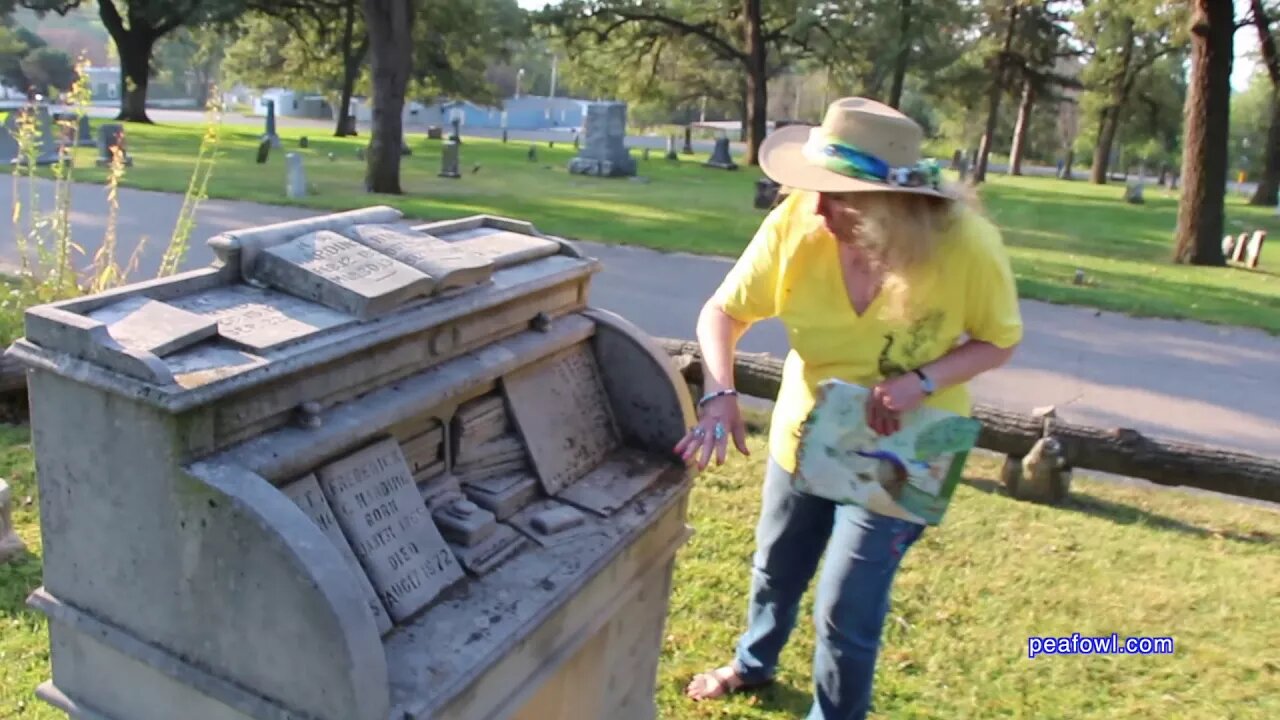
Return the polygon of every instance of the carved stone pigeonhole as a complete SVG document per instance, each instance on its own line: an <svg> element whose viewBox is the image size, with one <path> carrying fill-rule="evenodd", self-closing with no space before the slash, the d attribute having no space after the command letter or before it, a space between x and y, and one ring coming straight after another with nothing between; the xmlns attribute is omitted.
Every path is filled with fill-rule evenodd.
<svg viewBox="0 0 1280 720"><path fill-rule="evenodd" d="M660 349L623 318L590 308L587 293L599 263L526 223L487 216L415 226L390 207L374 207L220 235L209 240L218 258L212 267L26 311L26 335L8 351L26 363L43 535L44 583L28 601L48 617L53 677L36 694L73 717L97 720L195 720L312 718L325 720L653 718L657 667L675 554L687 538L688 473L671 451L694 416L688 392Z"/></svg>

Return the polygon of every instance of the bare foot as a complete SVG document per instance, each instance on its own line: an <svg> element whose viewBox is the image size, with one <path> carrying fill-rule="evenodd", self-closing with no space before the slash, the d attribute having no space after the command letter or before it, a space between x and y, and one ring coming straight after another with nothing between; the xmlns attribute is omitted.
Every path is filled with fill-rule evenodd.
<svg viewBox="0 0 1280 720"><path fill-rule="evenodd" d="M718 698L742 689L747 686L732 666L725 666L712 671L695 675L686 688L686 696L696 701Z"/></svg>

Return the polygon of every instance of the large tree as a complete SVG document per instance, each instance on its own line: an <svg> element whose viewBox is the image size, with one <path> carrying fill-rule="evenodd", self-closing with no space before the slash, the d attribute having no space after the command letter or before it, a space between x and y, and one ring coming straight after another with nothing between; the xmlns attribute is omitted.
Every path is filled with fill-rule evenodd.
<svg viewBox="0 0 1280 720"><path fill-rule="evenodd" d="M228 50L227 70L230 75L241 82L260 87L278 86L327 93L335 108L335 136L354 135L355 129L349 121L351 103L367 60L369 44L360 0L291 0L287 2L256 0L250 5L254 11L244 15L239 22L240 37Z"/></svg>
<svg viewBox="0 0 1280 720"><path fill-rule="evenodd" d="M121 107L117 120L151 123L146 111L147 91L152 72L152 55L158 40L181 27L222 22L235 17L245 9L242 0L97 0L100 18L115 43L120 60L122 86Z"/></svg>
<svg viewBox="0 0 1280 720"><path fill-rule="evenodd" d="M838 3L818 3L807 0L777 0L767 3L757 0L566 0L558 6L549 8L540 15L541 21L565 34L570 41L587 34L603 41L628 26L640 28L632 36L637 43L653 43L659 38L689 38L697 40L715 57L738 67L744 82L746 102L744 122L747 130L746 164L756 164L759 146L767 132L768 80L772 55L800 56L810 50L815 33L822 24L816 9L822 6L834 12Z"/></svg>
<svg viewBox="0 0 1280 720"><path fill-rule="evenodd" d="M987 99L987 118L979 149L978 157L971 177L974 184L985 181L991 151L999 118L1000 103L1009 82L1014 44L1021 7L1018 0L1005 0L1000 5L992 8L987 27L999 35L987 35L1002 38L1001 44L988 54L987 65L990 75Z"/></svg>
<svg viewBox="0 0 1280 720"><path fill-rule="evenodd" d="M413 67L413 40L415 9L413 0L363 0L365 22L370 39L373 94L373 118L370 148L367 155L366 188L369 192L401 194L400 166L403 137L403 112L405 97Z"/></svg>
<svg viewBox="0 0 1280 720"><path fill-rule="evenodd" d="M820 40L817 50L820 61L832 71L838 82L856 87L859 94L879 99L896 108L902 109L909 74L924 78L934 76L955 62L965 50L964 35L972 25L972 12L962 0L837 0L819 6L822 18Z"/></svg>
<svg viewBox="0 0 1280 720"><path fill-rule="evenodd" d="M1164 57L1181 54L1187 43L1185 2L1181 0L1095 0L1084 5L1076 17L1082 37L1089 39L1090 60L1085 69L1084 80L1088 91L1086 100L1096 132L1091 177L1092 183L1105 184L1110 170L1110 160L1124 120L1145 79Z"/></svg>
<svg viewBox="0 0 1280 720"><path fill-rule="evenodd" d="M1233 57L1234 9L1230 0L1193 0L1191 23L1191 76L1184 110L1183 183L1176 228L1174 258L1176 262L1203 265L1225 265L1221 241L1224 229L1231 86L1230 79Z"/></svg>

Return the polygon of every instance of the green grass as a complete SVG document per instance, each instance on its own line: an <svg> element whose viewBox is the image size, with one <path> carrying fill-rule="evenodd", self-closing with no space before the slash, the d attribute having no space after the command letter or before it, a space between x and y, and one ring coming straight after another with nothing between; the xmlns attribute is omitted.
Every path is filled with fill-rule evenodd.
<svg viewBox="0 0 1280 720"><path fill-rule="evenodd" d="M1280 620L1273 605L1280 594L1280 515L1273 511L1172 491L1153 491L1077 479L1069 505L1057 509L1015 501L993 490L996 464L988 459L975 459L942 527L928 530L907 556L897 578L876 680L875 718L1032 718L1039 719L1280 718ZM690 520L697 532L679 558L660 674L659 704L662 718L782 719L804 717L811 699L812 593L806 595L799 625L782 657L778 685L760 692L709 703L691 704L681 693L691 675L727 662L742 626L763 464L761 444L754 444L756 459L735 461L697 481ZM1072 635L1173 636L1173 656L1045 656L1027 660L1027 636Z"/></svg>
<svg viewBox="0 0 1280 720"><path fill-rule="evenodd" d="M638 245L663 250L735 256L750 238L765 212L751 207L756 168L729 173L701 167L705 154L683 157L681 163L668 163L657 150L640 167L641 181L570 176L564 167L574 153L571 143L537 144L538 162L526 161L527 144L467 138L462 149L463 180L439 179L439 142L411 135L412 155L403 162L403 197L363 193L364 164L355 155L368 137L337 139L320 130L282 129L285 151L301 152L316 194L295 203L286 199L283 151L276 151L264 167L254 163L259 127L226 126L210 196L338 210L388 202L413 217L439 219L483 212L527 219L546 232L581 240ZM1280 334L1280 248L1264 250L1263 269L1185 267L1170 263L1177 204L1175 195L1155 186L1148 189L1146 206L1130 206L1122 201L1123 188L1049 179L993 176L981 191L987 208L1005 232L1021 292L1025 297L1141 315L1171 317L1256 327ZM124 178L126 187L185 192L202 130L200 126L128 126L135 165ZM1280 220L1271 209L1247 207L1242 197L1229 199L1229 232L1264 227L1273 237L1280 233ZM85 148L76 178L102 182L106 171L91 167L94 150ZM1073 284L1077 267L1087 272L1088 283ZM297 148L297 138L309 133L310 148Z"/></svg>
<svg viewBox="0 0 1280 720"><path fill-rule="evenodd" d="M908 555L898 577L877 678L875 718L1036 718L1091 719L1202 718L1209 720L1280 717L1280 619L1273 604L1280 595L1280 516L1275 511L1172 491L1153 491L1078 480L1070 505L1056 509L1013 501L993 490L994 463L976 459L943 527L929 530ZM689 521L697 532L680 554L660 669L658 701L662 718L790 719L804 715L810 699L811 598L807 595L801 623L783 656L778 685L757 694L693 706L680 693L691 674L727 660L741 626L762 468L760 440L753 438L754 460L738 460L697 480ZM14 485L16 526L32 554L0 571L0 718L58 718L56 713L33 699L32 689L50 675L45 619L24 606L25 596L41 582L36 492L26 430L0 426L0 474ZM1027 635L1066 634L1173 636L1174 656L1054 656L1026 659Z"/></svg>

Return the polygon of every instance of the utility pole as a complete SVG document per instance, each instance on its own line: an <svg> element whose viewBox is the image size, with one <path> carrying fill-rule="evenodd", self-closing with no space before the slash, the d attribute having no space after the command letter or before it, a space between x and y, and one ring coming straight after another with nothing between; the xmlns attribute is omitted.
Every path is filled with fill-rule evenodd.
<svg viewBox="0 0 1280 720"><path fill-rule="evenodd" d="M552 58L552 63L549 98L554 98L556 94L557 70L558 56L553 53Z"/></svg>

